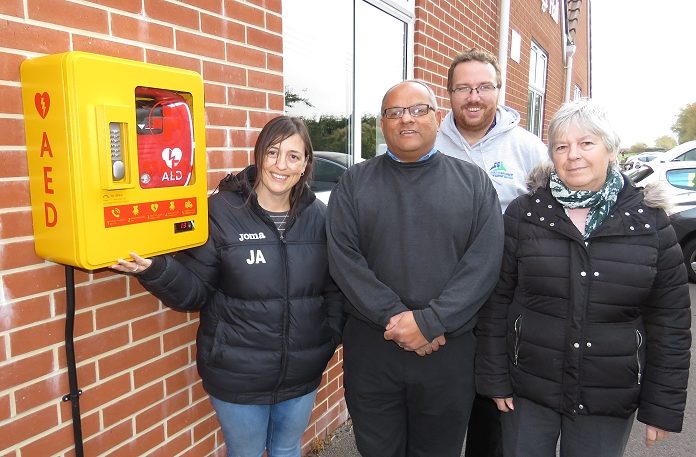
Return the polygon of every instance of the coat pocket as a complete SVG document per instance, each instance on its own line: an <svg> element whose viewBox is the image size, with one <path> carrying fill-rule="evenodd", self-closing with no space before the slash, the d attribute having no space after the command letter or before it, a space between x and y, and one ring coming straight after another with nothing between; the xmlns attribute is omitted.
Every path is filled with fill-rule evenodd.
<svg viewBox="0 0 696 457"><path fill-rule="evenodd" d="M218 361L220 357L222 345L221 341L223 330L222 332L223 325L221 325L220 321L217 321L215 327L208 357L208 363L212 366L218 366Z"/></svg>
<svg viewBox="0 0 696 457"><path fill-rule="evenodd" d="M637 384L639 385L641 384L642 372L641 354L641 350L643 346L644 339L642 334L640 330L636 328L635 332L636 336L636 350L637 374Z"/></svg>
<svg viewBox="0 0 696 457"><path fill-rule="evenodd" d="M584 340L581 344L582 354L583 386L599 386L615 389L639 389L642 383L645 370L646 346L645 330L636 322L626 323L604 323L588 326L584 334Z"/></svg>
<svg viewBox="0 0 696 457"><path fill-rule="evenodd" d="M517 367L519 360L519 352L521 340L522 332L522 324L523 322L522 315L519 315L514 322L514 334L513 357L513 364Z"/></svg>

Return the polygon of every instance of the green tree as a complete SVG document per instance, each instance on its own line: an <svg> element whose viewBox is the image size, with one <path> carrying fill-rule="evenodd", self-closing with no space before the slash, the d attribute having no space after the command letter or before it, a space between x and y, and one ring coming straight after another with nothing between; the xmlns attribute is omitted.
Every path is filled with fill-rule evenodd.
<svg viewBox="0 0 696 457"><path fill-rule="evenodd" d="M297 103L301 103L305 105L311 107L315 106L305 97L301 96L292 90L289 86L285 86L285 108L291 108ZM303 92L307 90L304 88Z"/></svg>
<svg viewBox="0 0 696 457"><path fill-rule="evenodd" d="M630 156L644 152L645 152L648 147L647 144L643 143L636 143L630 147L627 152L629 156Z"/></svg>
<svg viewBox="0 0 696 457"><path fill-rule="evenodd" d="M317 118L303 118L311 138L314 150L325 151L331 151L348 153L347 142L347 136L348 120L345 116L322 115Z"/></svg>
<svg viewBox="0 0 696 457"><path fill-rule="evenodd" d="M667 150L671 149L677 145L676 141L673 137L668 135L665 135L660 137L655 140L655 147L660 149Z"/></svg>
<svg viewBox="0 0 696 457"><path fill-rule="evenodd" d="M696 139L696 103L688 104L688 105L680 111L676 121L672 127L672 131L678 135L678 140L680 144L690 140Z"/></svg>
<svg viewBox="0 0 696 457"><path fill-rule="evenodd" d="M377 140L377 135L379 131L378 124L378 118L374 115L364 115L361 120L361 156L366 159L374 157L376 152Z"/></svg>
<svg viewBox="0 0 696 457"><path fill-rule="evenodd" d="M312 141L313 149L319 151L333 151L337 152L348 153L348 132L349 118L344 116L328 115L321 115L318 117L301 117L306 125ZM364 159L375 157L378 142L383 144L384 140L378 126L378 116L374 115L363 115L360 126L361 130L361 143L360 154ZM288 92L286 89L286 106L288 98Z"/></svg>

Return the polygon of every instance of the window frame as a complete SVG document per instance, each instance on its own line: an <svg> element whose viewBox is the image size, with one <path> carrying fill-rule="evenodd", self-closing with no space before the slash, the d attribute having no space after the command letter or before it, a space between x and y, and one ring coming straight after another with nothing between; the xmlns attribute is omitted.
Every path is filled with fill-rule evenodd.
<svg viewBox="0 0 696 457"><path fill-rule="evenodd" d="M352 36L348 36L339 44L340 52L346 54L345 95L345 114L339 113L341 117L345 115L344 151L350 155L351 163L362 161L363 150L363 115L376 116L379 125L379 107L381 96L376 101L373 91L367 90L367 81L357 76L358 68L362 68L361 73L374 66L368 49L372 50L372 44L377 38L365 34L362 29L366 23L358 24L358 19L375 20L377 24L388 24L391 30L403 28L403 40L399 39L402 55L395 54L397 41L393 34L388 46L394 57L393 61L402 59L403 65L388 76L383 77L382 84L389 78L389 84L394 77L394 84L401 80L412 78L415 48L414 42L415 0L353 0L345 9L352 12L352 22L347 24L346 31L351 30ZM383 149L381 134L378 124L375 129L376 137L375 155ZM314 4L306 3L291 4L298 13L311 10ZM294 73L287 75L284 70L285 87L294 85L298 76ZM294 55L287 52L284 44L283 59L289 59ZM295 113L293 108L289 108L288 114L304 117L299 111ZM288 35L284 31L283 40L293 41L293 34ZM314 113L305 115L321 117L322 111L318 108ZM314 81L313 88L322 88L324 83ZM371 149L372 139L365 137L367 147ZM314 58L316 66L321 66L321 59ZM284 27L284 30L293 30L293 27ZM372 151L366 151L366 155L371 156ZM282 0L287 3L296 0ZM373 132L370 127L367 132Z"/></svg>
<svg viewBox="0 0 696 457"><path fill-rule="evenodd" d="M402 70L402 79L409 79L413 77L414 54L415 47L414 42L415 0L354 0L353 27L353 92L352 110L354 122L348 124L351 134L349 150L354 164L367 159L362 154L362 119L367 113L359 109L356 101L357 83L356 68L358 68L355 35L359 32L356 20L356 10L358 1L370 5L404 23L406 28L403 52L404 64ZM378 128L377 135L382 136Z"/></svg>
<svg viewBox="0 0 696 457"><path fill-rule="evenodd" d="M531 41L530 48L529 80L528 91L527 128L529 131L542 138L543 134L545 92L547 80L548 66L548 53L539 45L535 41Z"/></svg>

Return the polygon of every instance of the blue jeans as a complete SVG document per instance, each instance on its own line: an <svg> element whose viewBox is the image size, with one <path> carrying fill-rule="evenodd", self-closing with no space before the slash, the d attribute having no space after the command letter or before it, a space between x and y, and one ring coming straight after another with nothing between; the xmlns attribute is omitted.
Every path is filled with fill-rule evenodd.
<svg viewBox="0 0 696 457"><path fill-rule="evenodd" d="M227 457L262 457L265 448L269 457L301 457L301 438L307 426L312 410L317 391L316 390L306 395L271 405L247 405L226 402L210 396L211 402L221 426L227 449Z"/></svg>

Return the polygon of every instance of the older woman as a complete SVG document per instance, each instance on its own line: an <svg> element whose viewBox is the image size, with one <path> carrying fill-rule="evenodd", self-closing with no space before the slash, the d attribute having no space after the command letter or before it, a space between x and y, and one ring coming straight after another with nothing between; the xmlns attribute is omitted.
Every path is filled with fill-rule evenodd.
<svg viewBox="0 0 696 457"><path fill-rule="evenodd" d="M602 110L591 101L583 100L564 105L551 121L549 129L549 152L554 168L538 169L530 178L531 193L517 198L505 211L505 251L500 279L495 291L480 313L476 375L478 392L493 399L502 414L504 455L508 457L554 457L559 437L561 457L617 457L623 454L637 409L637 419L646 424L646 445L666 437L669 432L681 432L686 395L690 352L690 302L682 254L656 188L638 189L618 171L616 162L619 140Z"/></svg>
<svg viewBox="0 0 696 457"><path fill-rule="evenodd" d="M254 149L255 163L234 176L229 175L219 184L219 191L210 197L210 235L205 245L168 256L145 259L131 253L133 261L121 260L111 268L122 272L136 274L144 287L173 309L201 312L197 340L197 368L221 425L229 457L259 457L266 451L269 457L297 457L301 455L300 441L308 422L323 370L340 340L344 319L342 312L343 298L329 276L325 229L325 205L315 198L307 183L312 170L313 154L310 138L304 123L296 118L281 116L271 120L261 131Z"/></svg>

